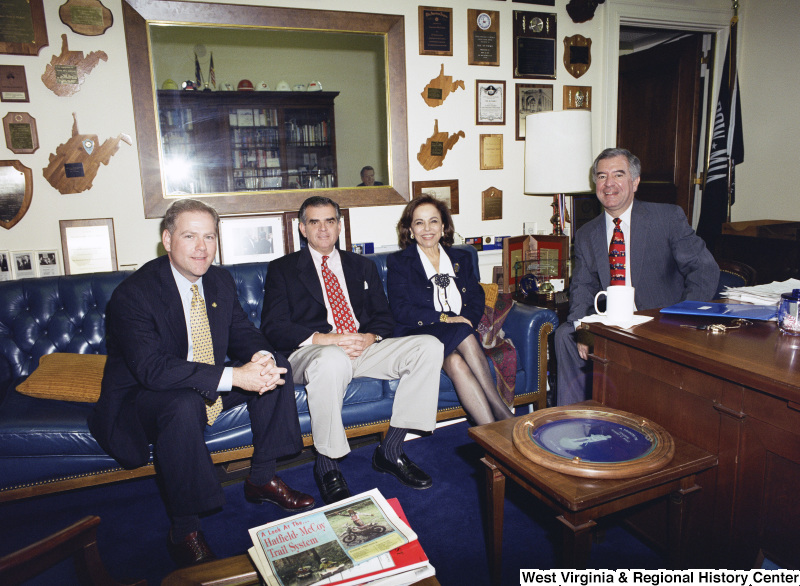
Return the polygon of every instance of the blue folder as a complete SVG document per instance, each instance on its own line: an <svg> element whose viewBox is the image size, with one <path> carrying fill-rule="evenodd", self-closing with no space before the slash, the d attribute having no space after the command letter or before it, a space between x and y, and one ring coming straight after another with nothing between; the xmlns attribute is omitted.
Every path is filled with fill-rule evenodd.
<svg viewBox="0 0 800 586"><path fill-rule="evenodd" d="M660 313L671 314L709 316L714 318L725 317L765 321L774 320L777 316L777 305L763 305L705 302L688 300L662 309Z"/></svg>

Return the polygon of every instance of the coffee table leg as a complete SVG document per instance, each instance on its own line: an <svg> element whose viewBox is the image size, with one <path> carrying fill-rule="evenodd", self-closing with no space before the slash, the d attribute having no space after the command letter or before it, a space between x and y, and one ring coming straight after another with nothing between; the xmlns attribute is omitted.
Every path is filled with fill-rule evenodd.
<svg viewBox="0 0 800 586"><path fill-rule="evenodd" d="M592 538L592 531L597 524L593 519L579 525L575 525L561 514L557 519L563 524L562 535L562 567L572 569L586 569L588 564Z"/></svg>
<svg viewBox="0 0 800 586"><path fill-rule="evenodd" d="M500 586L502 578L502 536L504 517L504 502L505 476L488 456L480 459L486 467L487 521L487 547L489 555L489 566L492 586Z"/></svg>

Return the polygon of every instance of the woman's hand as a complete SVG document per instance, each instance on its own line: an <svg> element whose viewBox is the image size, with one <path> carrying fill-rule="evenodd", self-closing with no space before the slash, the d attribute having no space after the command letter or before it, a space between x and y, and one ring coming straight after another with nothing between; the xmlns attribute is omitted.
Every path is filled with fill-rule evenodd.
<svg viewBox="0 0 800 586"><path fill-rule="evenodd" d="M467 324L471 327L473 327L473 325L470 320L464 317L459 315L459 316L449 316L446 323L463 323Z"/></svg>

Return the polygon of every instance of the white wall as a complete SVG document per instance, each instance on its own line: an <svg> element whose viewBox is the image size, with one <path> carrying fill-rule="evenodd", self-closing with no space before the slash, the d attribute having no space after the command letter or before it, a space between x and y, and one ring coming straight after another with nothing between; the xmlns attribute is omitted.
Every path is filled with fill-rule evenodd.
<svg viewBox="0 0 800 586"><path fill-rule="evenodd" d="M592 85L594 145L596 152L602 148L606 109L616 107L605 100L608 81L604 61L606 38L604 11L624 2L610 0L598 7L595 19L583 24L572 23L562 1L554 8L505 2L474 2L470 0L450 0L454 18L453 57L418 56L417 3L382 0L345 0L333 6L326 2L324 8L405 15L407 69L410 181L459 178L460 214L455 217L457 231L464 236L521 234L523 222L537 222L540 230L549 229L550 199L523 195L523 143L514 139L514 83L550 83L542 80L514 80L512 74L512 10L557 12L559 41L557 79L553 81L556 109L560 109L563 85ZM120 0L105 0L114 17L114 25L102 36L88 37L72 33L57 17L61 0L44 0L49 41L38 57L1 55L0 63L25 66L31 103L0 103L0 118L8 111L28 112L37 120L41 148L32 155L16 155L0 144L0 158L20 161L33 170L34 184L32 206L20 223L9 231L0 228L0 250L60 249L59 219L114 218L119 265L140 265L155 256L159 241L158 220L144 220L140 179ZM738 168L738 193L733 220L798 216L791 206L797 198L792 192L800 172L796 163L798 151L797 115L794 103L798 82L797 39L789 24L796 21L792 9L797 0L773 0L768 3L743 0L740 70L744 111L746 162ZM56 147L70 138L73 111L77 114L80 133L96 133L101 141L125 131L135 140L132 147L123 143L108 165L100 168L91 190L78 194L61 195L41 175ZM67 33L70 50L88 52L102 49L108 56L108 62L101 61L74 96L62 99L47 89L40 79L52 56L60 53L62 33ZM467 8L477 8L500 11L500 67L467 66ZM402 207L355 208L351 210L352 240L389 244L395 242L394 227ZM475 126L475 79L504 79L507 83L506 126ZM435 118L441 131L465 133L438 170L425 171L416 160L416 153L432 131ZM563 67L560 39L578 33L593 39L591 69L577 81ZM446 74L465 81L466 90L457 90L439 108L429 108L419 95L426 84L437 75L443 62ZM478 148L480 133L504 134L504 170L480 171ZM480 193L492 185L504 192L503 220L481 222ZM322 8L317 0L237 0L245 3L304 8ZM675 0L670 9L711 5L717 9L730 5L728 0ZM663 11L663 3L656 0L639 0L638 5Z"/></svg>

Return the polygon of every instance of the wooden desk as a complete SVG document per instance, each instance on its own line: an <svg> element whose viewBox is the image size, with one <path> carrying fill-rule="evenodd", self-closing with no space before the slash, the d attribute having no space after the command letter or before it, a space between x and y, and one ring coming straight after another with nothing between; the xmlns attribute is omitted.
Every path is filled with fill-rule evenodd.
<svg viewBox="0 0 800 586"><path fill-rule="evenodd" d="M176 570L168 575L162 582L162 586L258 586L260 582L259 575L249 556L245 554ZM423 580L415 584L415 586L441 586L435 576Z"/></svg>
<svg viewBox="0 0 800 586"><path fill-rule="evenodd" d="M684 550L687 544L683 539L684 520L687 516L686 496L700 489L695 482L695 474L716 465L716 457L678 438L675 439L675 456L666 467L641 477L610 480L592 479L566 475L535 464L513 446L512 432L518 418L507 420L468 429L469 436L487 451L482 461L486 467L487 521L487 542L492 583L498 586L501 582L502 535L505 479L510 478L556 512L562 525L562 567L583 569L587 565L591 544L591 532L597 520L609 514L625 510L639 504L670 495L670 562L677 567L683 567Z"/></svg>
<svg viewBox="0 0 800 586"><path fill-rule="evenodd" d="M591 323L588 328L595 335L593 399L611 407L636 413L663 425L675 438L682 438L718 456L720 465L699 475L698 482L704 489L697 497L701 517L694 519L691 529L699 535L702 546L690 562L693 567L750 568L759 550L774 552L775 556L797 566L800 559L800 339L779 333L775 322L758 322L754 325L717 335L678 327L695 319L688 316L663 316L655 310L643 313L655 316L653 321L625 330ZM640 525L652 538L659 539L651 519Z"/></svg>

